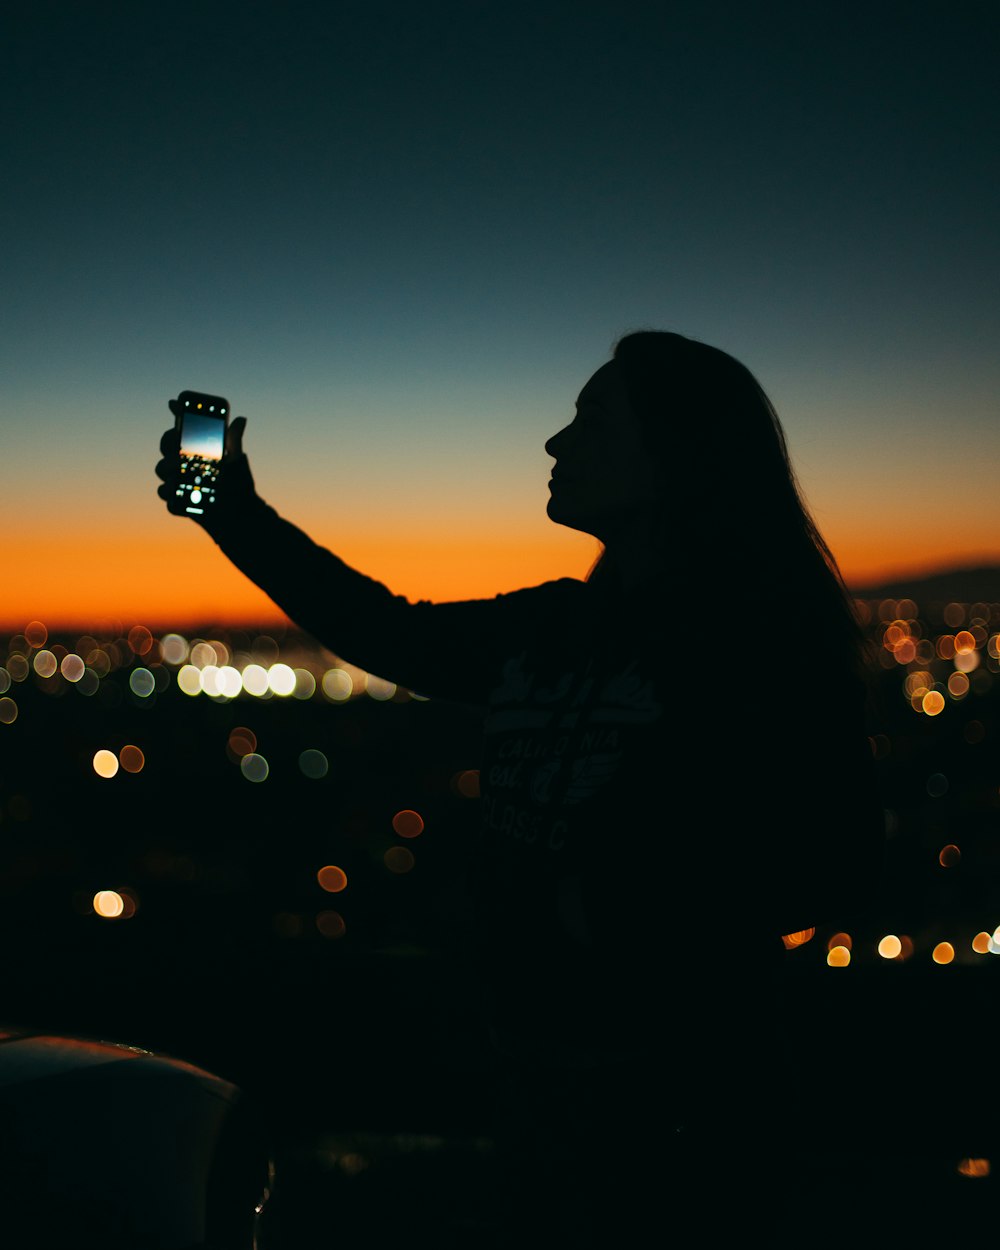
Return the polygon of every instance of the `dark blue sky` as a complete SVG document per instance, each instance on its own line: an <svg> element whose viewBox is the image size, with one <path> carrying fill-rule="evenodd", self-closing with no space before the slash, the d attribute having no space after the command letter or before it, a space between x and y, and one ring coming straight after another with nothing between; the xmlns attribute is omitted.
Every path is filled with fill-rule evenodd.
<svg viewBox="0 0 1000 1250"><path fill-rule="evenodd" d="M172 521L158 510L150 470L168 396L187 386L225 393L250 419L248 442L262 491L325 539L404 524L430 544L478 514L493 530L547 543L544 439L568 418L576 393L622 331L643 326L677 330L730 350L755 371L778 405L808 498L848 571L916 565L943 555L1000 554L998 363L1000 10L992 2L949 4L363 4L35 5L4 21L3 367L6 525L32 508L37 531L80 519L173 542Z"/></svg>

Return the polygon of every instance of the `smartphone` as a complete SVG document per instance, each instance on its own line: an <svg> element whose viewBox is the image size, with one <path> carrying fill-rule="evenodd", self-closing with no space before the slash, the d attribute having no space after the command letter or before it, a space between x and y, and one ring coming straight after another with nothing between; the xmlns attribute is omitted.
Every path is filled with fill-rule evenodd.
<svg viewBox="0 0 1000 1250"><path fill-rule="evenodd" d="M224 397L188 390L184 390L177 398L176 426L180 434L180 477L177 493L177 510L202 516L215 503L218 473L225 446L225 436L229 421L230 405Z"/></svg>

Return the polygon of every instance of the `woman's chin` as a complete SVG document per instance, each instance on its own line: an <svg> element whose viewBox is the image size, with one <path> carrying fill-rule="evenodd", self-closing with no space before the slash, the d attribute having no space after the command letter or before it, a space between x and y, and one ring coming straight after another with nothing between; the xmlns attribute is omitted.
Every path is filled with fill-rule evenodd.
<svg viewBox="0 0 1000 1250"><path fill-rule="evenodd" d="M550 520L558 524L571 524L571 522L567 517L567 510L560 500L554 496L550 496L546 504L546 512Z"/></svg>
<svg viewBox="0 0 1000 1250"><path fill-rule="evenodd" d="M550 520L557 524L585 533L593 535L593 531L587 519L578 512L567 506L565 502L552 495L546 505L546 512Z"/></svg>

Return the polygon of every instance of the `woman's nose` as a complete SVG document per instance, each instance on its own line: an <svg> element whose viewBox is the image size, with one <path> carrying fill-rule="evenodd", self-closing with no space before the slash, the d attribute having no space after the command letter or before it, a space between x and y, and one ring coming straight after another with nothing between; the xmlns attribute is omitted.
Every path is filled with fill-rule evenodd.
<svg viewBox="0 0 1000 1250"><path fill-rule="evenodd" d="M567 440L564 436L568 433L570 427L567 425L549 438L545 444L545 452L556 459L560 453L560 450Z"/></svg>

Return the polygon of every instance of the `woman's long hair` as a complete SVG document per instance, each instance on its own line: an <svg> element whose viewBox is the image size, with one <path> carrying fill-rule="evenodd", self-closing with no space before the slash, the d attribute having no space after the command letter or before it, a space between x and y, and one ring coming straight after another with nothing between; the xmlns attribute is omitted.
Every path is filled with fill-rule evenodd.
<svg viewBox="0 0 1000 1250"><path fill-rule="evenodd" d="M644 331L626 335L615 344L614 358L621 368L632 408L640 421L645 449L661 472L662 490L652 532L660 566L653 572L683 594L748 595L794 612L828 650L832 646L849 669L859 668L863 636L836 561L811 515L797 483L780 420L759 382L745 366L723 351L672 332ZM617 577L611 558L602 551L587 580L611 584Z"/></svg>

